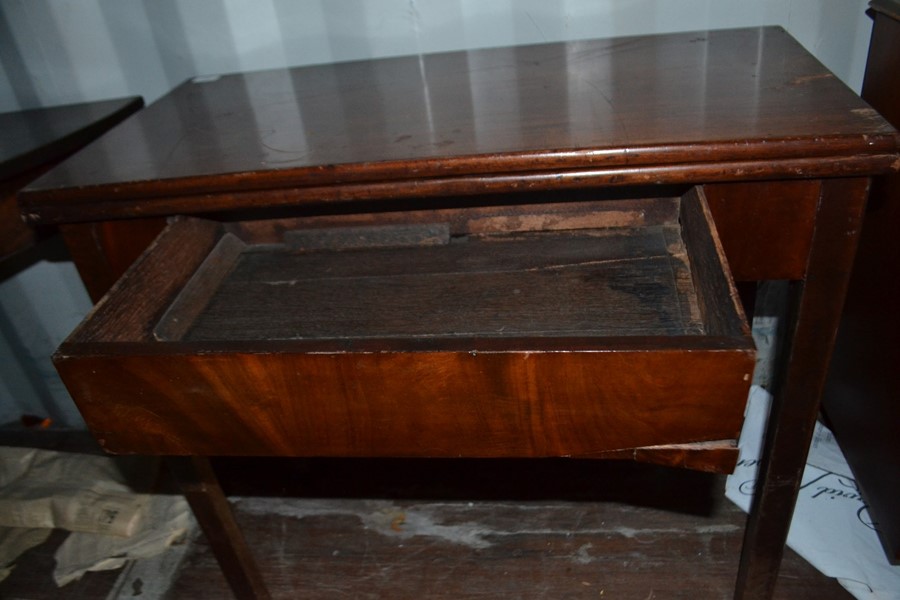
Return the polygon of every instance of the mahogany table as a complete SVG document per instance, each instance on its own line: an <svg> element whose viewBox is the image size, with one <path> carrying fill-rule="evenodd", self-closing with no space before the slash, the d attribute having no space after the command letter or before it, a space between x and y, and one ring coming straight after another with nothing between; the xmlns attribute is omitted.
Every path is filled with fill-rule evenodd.
<svg viewBox="0 0 900 600"><path fill-rule="evenodd" d="M21 196L25 212L34 223L59 223L92 296L101 302L57 352L55 363L94 434L109 451L183 456L172 463L237 597L268 596L206 457L214 455L508 457L570 456L630 459L715 471L731 470L755 353L734 282L792 281L792 307L752 513L748 521L735 598L769 598L774 587L858 239L870 176L898 168L897 132L779 28L757 28L490 49L239 74L190 80L40 180ZM123 275L149 235L167 228Z"/></svg>
<svg viewBox="0 0 900 600"><path fill-rule="evenodd" d="M15 195L17 191L51 167L143 106L141 97L119 99L13 112L0 113L0 205L0 260L33 245L39 233L25 225L16 206Z"/></svg>

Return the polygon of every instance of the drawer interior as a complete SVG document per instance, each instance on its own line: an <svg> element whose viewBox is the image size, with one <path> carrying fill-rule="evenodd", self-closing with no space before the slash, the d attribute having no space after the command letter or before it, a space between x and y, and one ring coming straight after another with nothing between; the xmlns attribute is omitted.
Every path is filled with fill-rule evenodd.
<svg viewBox="0 0 900 600"><path fill-rule="evenodd" d="M654 336L703 334L704 330L684 243L676 224L652 227L500 234L452 239L447 234L439 244L430 236L426 245L337 249L302 249L290 243L275 245L247 245L231 234L226 234L179 297L154 330L158 339L193 341L235 340L380 339L529 336L552 337ZM390 225L382 230L359 230L360 236L390 238L394 232ZM425 225L423 233L439 228ZM196 300L209 295L205 304Z"/></svg>
<svg viewBox="0 0 900 600"><path fill-rule="evenodd" d="M165 453L362 456L617 456L657 447L656 455L722 454L722 440L733 440L739 430L754 357L752 342L701 190L684 197L633 202L624 213L604 203L551 207L526 207L514 218L477 210L445 220L368 223L349 220L336 228L319 223L229 224L190 220L173 223L61 347L54 360L91 427L114 450ZM220 426L197 424L211 410Z"/></svg>

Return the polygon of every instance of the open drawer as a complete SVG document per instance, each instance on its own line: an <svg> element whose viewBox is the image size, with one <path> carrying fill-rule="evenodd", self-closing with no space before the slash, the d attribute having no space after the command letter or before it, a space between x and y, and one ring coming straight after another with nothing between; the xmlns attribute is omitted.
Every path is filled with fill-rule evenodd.
<svg viewBox="0 0 900 600"><path fill-rule="evenodd" d="M752 341L701 189L679 198L630 201L625 211L604 202L519 207L515 217L485 209L459 209L442 222L446 211L418 212L407 223L399 212L378 225L360 227L361 221L282 232L286 226L184 219L171 224L62 345L53 360L92 431L109 451L155 454L326 456L516 457L628 457L724 471L732 467L755 357Z"/></svg>

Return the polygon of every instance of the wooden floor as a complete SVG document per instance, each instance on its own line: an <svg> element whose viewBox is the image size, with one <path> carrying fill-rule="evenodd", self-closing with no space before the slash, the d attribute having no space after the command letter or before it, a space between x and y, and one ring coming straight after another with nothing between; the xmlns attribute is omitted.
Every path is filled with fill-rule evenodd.
<svg viewBox="0 0 900 600"><path fill-rule="evenodd" d="M237 515L275 598L389 598L393 599L456 598L727 599L731 595L746 516L723 498L724 477L616 462L551 460L547 461L412 461L232 459L215 463L229 493L234 496ZM61 533L31 553L0 586L0 598L27 600L101 598L139 598L152 582L133 583L110 597L116 573L89 574L83 580L57 591L49 580L53 544L61 543ZM166 597L172 599L219 599L231 597L223 577L202 537L193 544ZM850 599L837 583L822 576L794 554L788 551L776 594L777 599Z"/></svg>

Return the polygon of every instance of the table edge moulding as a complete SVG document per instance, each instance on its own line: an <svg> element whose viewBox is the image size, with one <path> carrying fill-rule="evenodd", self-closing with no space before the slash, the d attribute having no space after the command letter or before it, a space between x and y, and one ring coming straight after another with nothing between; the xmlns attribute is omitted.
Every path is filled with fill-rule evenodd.
<svg viewBox="0 0 900 600"><path fill-rule="evenodd" d="M0 113L0 129L3 133L0 143L0 260L13 256L33 246L51 232L52 228L37 228L26 226L16 202L16 193L43 173L141 108L144 102L139 96L116 99L23 110Z"/></svg>

